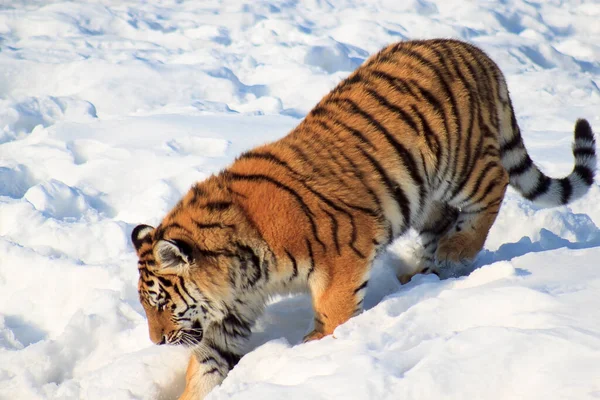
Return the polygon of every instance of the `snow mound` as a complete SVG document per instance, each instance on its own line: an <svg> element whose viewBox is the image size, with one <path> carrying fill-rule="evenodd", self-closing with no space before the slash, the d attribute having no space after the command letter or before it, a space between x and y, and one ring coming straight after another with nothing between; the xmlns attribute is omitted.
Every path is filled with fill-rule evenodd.
<svg viewBox="0 0 600 400"><path fill-rule="evenodd" d="M332 45L326 46L312 46L308 48L304 60L306 64L318 67L331 74L332 73L340 71L352 71L358 67L364 60L364 58L350 57L351 51L348 46L338 42L336 42Z"/></svg>
<svg viewBox="0 0 600 400"><path fill-rule="evenodd" d="M89 205L81 191L56 180L52 180L30 188L23 197L33 205L37 210L42 212L49 217L60 219L75 218L79 218L89 209Z"/></svg>
<svg viewBox="0 0 600 400"><path fill-rule="evenodd" d="M89 102L66 97L41 96L43 97L33 97L22 99L18 101L4 100L0 99L0 126L2 130L0 138L0 143L8 141L32 132L35 127L39 125L46 127L65 119L76 121L85 121L97 117L94 105Z"/></svg>

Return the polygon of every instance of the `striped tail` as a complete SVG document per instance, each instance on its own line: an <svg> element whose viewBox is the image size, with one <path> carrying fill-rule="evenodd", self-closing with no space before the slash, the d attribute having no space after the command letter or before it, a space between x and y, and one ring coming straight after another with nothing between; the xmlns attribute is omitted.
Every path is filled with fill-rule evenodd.
<svg viewBox="0 0 600 400"><path fill-rule="evenodd" d="M512 132L512 138L501 137L501 160L502 164L509 174L509 183L527 199L542 207L552 207L567 204L581 197L587 192L594 181L596 162L595 138L589 123L584 119L577 120L574 131L574 141L572 147L575 160L575 165L571 173L562 179L551 178L543 174L530 158L524 145L520 131L513 114L511 118Z"/></svg>

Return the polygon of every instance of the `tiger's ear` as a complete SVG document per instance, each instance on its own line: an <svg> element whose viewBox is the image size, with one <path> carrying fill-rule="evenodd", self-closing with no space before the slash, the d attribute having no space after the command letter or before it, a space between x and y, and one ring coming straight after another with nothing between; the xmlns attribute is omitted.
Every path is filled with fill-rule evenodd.
<svg viewBox="0 0 600 400"><path fill-rule="evenodd" d="M189 268L193 261L193 249L192 245L182 240L171 240L161 239L156 244L154 248L154 255L160 271L161 273L170 274L175 274L180 275Z"/></svg>
<svg viewBox="0 0 600 400"><path fill-rule="evenodd" d="M135 249L138 253L141 247L141 246L145 241L149 241L152 237L150 235L154 229L153 227L148 225L140 224L134 228L131 235L131 239Z"/></svg>

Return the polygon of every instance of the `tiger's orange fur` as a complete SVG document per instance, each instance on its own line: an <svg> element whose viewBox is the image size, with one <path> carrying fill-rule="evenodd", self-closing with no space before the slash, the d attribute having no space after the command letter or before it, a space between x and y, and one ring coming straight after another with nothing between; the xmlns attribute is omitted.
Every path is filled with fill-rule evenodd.
<svg viewBox="0 0 600 400"><path fill-rule="evenodd" d="M201 398L220 382L241 356L252 325L270 294L308 289L312 295L316 325L306 341L332 334L335 328L360 311L373 259L388 243L412 227L423 236L424 254L417 272L433 272L444 275L452 265L470 262L480 251L499 210L508 183L530 200L548 206L564 204L582 196L593 182L596 161L594 136L586 120L577 121L574 146L575 168L567 178L551 179L542 174L526 153L503 76L494 62L475 46L452 40L408 41L391 45L372 57L320 101L304 120L283 139L245 152L226 170L194 186L155 229L141 224L131 235L139 256L140 279L139 293L148 317L151 339L157 343L188 344L194 351L188 371L186 390L182 398Z"/></svg>

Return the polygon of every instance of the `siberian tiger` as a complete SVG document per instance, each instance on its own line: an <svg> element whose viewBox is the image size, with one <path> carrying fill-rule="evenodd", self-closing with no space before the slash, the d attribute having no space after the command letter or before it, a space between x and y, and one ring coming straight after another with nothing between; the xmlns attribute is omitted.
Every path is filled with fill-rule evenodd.
<svg viewBox="0 0 600 400"><path fill-rule="evenodd" d="M497 215L508 183L532 202L544 206L564 205L584 195L593 183L596 163L595 139L587 120L576 121L573 146L574 170L563 179L548 178L534 164L525 149L504 78L498 67L483 51L469 44L449 39L399 42L379 51L324 97L297 127L284 138L243 153L229 168L193 186L156 228L141 224L132 231L132 241L139 257L139 295L148 319L151 340L158 344L184 344L194 351L189 363L184 399L200 399L221 382L241 357L253 323L271 294L308 290L312 296L315 328L304 340L320 339L361 311L373 259L384 247L412 226L422 237L424 252L418 272L442 274L450 266L471 261L483 247L486 236Z"/></svg>

